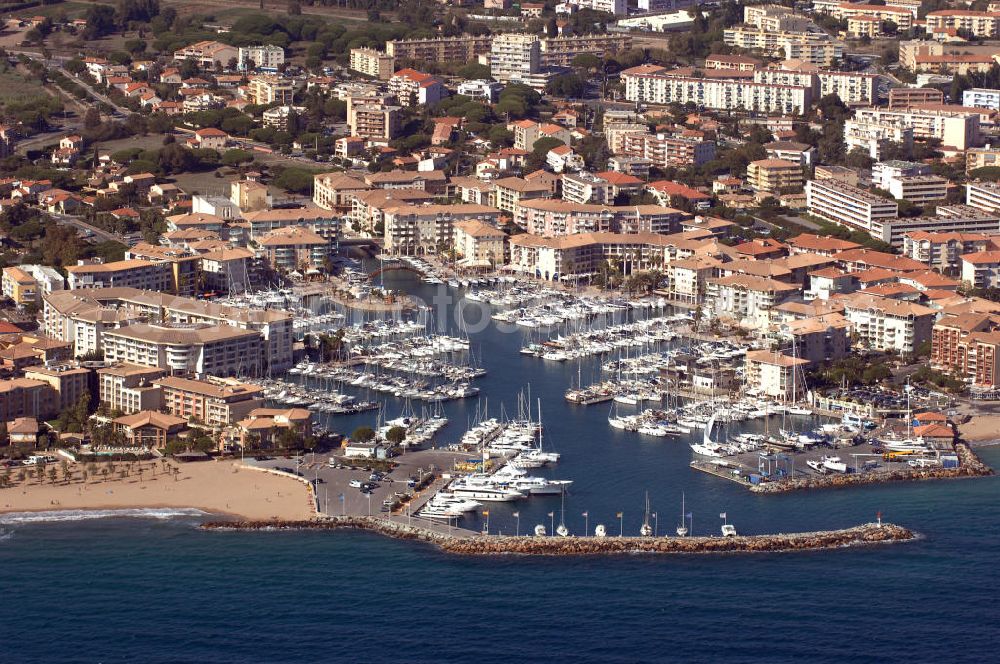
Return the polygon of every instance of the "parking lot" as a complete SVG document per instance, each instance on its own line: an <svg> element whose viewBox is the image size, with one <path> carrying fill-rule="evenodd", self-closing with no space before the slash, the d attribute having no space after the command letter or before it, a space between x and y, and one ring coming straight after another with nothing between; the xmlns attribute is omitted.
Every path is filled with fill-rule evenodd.
<svg viewBox="0 0 1000 664"><path fill-rule="evenodd" d="M384 501L391 500L398 494L413 494L411 508L413 512L442 485L441 474L449 471L455 463L475 459L474 455L443 450L421 450L407 453L391 460L397 466L385 476L373 476L372 471L364 469L366 459L351 459L355 467L344 466L336 467L330 465L331 454L306 454L300 457L262 457L244 460L247 464L297 474L315 483L320 511L330 515L372 515L387 514L383 507ZM427 472L433 472L437 479L430 487L415 493L413 479ZM371 490L363 490L367 484Z"/></svg>

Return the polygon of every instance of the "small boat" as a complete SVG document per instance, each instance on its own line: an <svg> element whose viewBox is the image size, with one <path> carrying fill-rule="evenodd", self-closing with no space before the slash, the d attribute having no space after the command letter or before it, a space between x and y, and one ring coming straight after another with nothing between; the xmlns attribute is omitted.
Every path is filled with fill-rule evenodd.
<svg viewBox="0 0 1000 664"><path fill-rule="evenodd" d="M688 536L689 530L686 524L685 497L682 492L682 500L681 523L677 526L676 531L677 535L681 537Z"/></svg>
<svg viewBox="0 0 1000 664"><path fill-rule="evenodd" d="M540 537L547 536L547 531L544 525L539 524L534 527L534 535Z"/></svg>
<svg viewBox="0 0 1000 664"><path fill-rule="evenodd" d="M846 463L842 462L839 456L823 456L823 467L828 470L838 473L846 473L849 471Z"/></svg>
<svg viewBox="0 0 1000 664"><path fill-rule="evenodd" d="M640 529L640 536L647 537L653 535L653 530L649 523L650 511L650 506L648 492L648 490L645 495L645 506L644 521Z"/></svg>

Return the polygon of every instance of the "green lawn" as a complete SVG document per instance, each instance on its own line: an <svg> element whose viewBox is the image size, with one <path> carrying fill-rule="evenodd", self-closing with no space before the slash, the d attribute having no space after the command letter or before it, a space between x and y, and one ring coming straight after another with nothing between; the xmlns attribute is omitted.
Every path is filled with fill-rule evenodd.
<svg viewBox="0 0 1000 664"><path fill-rule="evenodd" d="M11 66L0 65L0 104L4 104L11 100L20 102L34 97L47 96L40 83L36 80L32 80Z"/></svg>

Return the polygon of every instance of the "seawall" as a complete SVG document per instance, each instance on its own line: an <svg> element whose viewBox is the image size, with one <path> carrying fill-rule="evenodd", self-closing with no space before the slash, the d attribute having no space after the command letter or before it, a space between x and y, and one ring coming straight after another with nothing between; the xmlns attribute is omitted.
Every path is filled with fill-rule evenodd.
<svg viewBox="0 0 1000 664"><path fill-rule="evenodd" d="M959 460L959 466L955 468L934 467L918 469L908 467L881 473L835 474L818 476L800 477L751 486L750 490L757 493L779 493L809 489L834 488L890 482L989 476L994 474L993 469L984 463L966 442L959 442L954 447Z"/></svg>
<svg viewBox="0 0 1000 664"><path fill-rule="evenodd" d="M917 535L908 529L894 524L865 524L847 529L787 534L752 535L731 537L608 537L452 536L375 517L354 517L348 516L309 521L261 521L212 522L203 524L204 529L222 531L268 531L362 529L399 539L423 541L433 544L445 552L466 555L582 555L746 553L805 551L907 541L915 539Z"/></svg>

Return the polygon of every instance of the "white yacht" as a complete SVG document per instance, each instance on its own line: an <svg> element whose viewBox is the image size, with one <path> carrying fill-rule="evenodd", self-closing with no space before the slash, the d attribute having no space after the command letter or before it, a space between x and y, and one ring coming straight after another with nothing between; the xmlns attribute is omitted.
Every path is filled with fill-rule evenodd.
<svg viewBox="0 0 1000 664"><path fill-rule="evenodd" d="M508 502L524 498L525 494L513 488L504 488L491 483L469 477L463 477L453 481L449 487L450 491L457 496L487 502Z"/></svg>
<svg viewBox="0 0 1000 664"><path fill-rule="evenodd" d="M838 473L847 473L848 469L847 464L842 461L839 456L825 456L823 459L823 467L828 470Z"/></svg>

